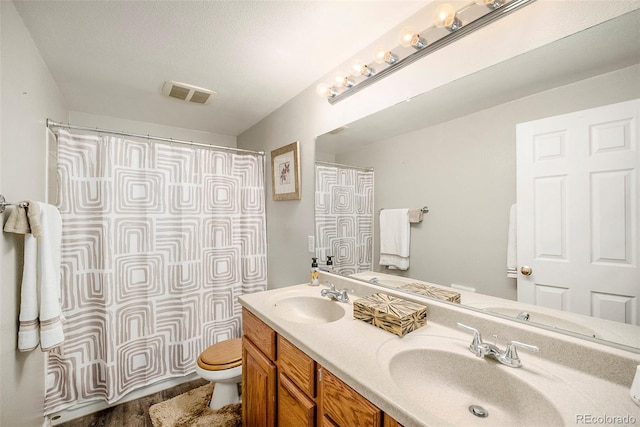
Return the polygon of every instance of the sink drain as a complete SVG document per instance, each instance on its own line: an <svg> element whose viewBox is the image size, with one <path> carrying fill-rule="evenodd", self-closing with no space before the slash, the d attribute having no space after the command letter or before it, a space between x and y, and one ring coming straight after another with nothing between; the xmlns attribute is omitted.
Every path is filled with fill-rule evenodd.
<svg viewBox="0 0 640 427"><path fill-rule="evenodd" d="M488 417L488 411L487 411L482 407L478 405L470 405L468 409L474 416L482 418Z"/></svg>

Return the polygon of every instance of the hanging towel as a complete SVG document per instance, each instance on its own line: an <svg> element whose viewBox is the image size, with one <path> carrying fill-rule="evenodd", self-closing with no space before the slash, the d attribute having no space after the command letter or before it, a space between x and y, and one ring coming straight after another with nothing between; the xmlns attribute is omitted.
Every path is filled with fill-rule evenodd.
<svg viewBox="0 0 640 427"><path fill-rule="evenodd" d="M47 351L60 345L64 340L60 299L60 261L61 239L61 219L58 209L54 206L38 202L30 201L30 206L36 206L39 211L38 221L41 227L39 238L29 234L25 235L23 276L21 294L18 340L18 347L20 351L29 351L35 349L39 343L42 351Z"/></svg>
<svg viewBox="0 0 640 427"><path fill-rule="evenodd" d="M516 204L513 204L510 209L509 220L508 236L507 249L507 277L512 278L517 278L517 242L516 238L517 234L517 215Z"/></svg>
<svg viewBox="0 0 640 427"><path fill-rule="evenodd" d="M32 233L35 238L40 237L42 232L41 219L41 211L40 202L28 201L27 214L28 219L30 228Z"/></svg>
<svg viewBox="0 0 640 427"><path fill-rule="evenodd" d="M4 226L4 231L19 234L26 234L31 232L27 215L26 209L19 204L12 209L8 219Z"/></svg>
<svg viewBox="0 0 640 427"><path fill-rule="evenodd" d="M423 212L422 208L418 208L414 209L410 209L409 212L409 222L412 223L419 223L423 221L424 212Z"/></svg>
<svg viewBox="0 0 640 427"><path fill-rule="evenodd" d="M380 213L380 265L386 266L391 269L407 270L409 267L410 243L410 234L409 209L383 209Z"/></svg>

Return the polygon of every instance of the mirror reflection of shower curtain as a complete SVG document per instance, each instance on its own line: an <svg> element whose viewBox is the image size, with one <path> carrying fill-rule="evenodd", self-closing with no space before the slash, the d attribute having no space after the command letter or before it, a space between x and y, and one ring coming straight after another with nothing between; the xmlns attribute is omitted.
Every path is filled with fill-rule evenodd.
<svg viewBox="0 0 640 427"><path fill-rule="evenodd" d="M361 168L328 164L317 162L315 166L315 213L316 253L321 263L325 263L328 255L334 257L334 271L343 274L351 274L372 269L373 249L374 171Z"/></svg>
<svg viewBox="0 0 640 427"><path fill-rule="evenodd" d="M222 340L241 336L241 308L237 299L239 295L267 289L264 171L264 157L247 154L237 154L196 147L132 141L110 136L74 135L60 129L58 140L59 207L62 218L62 301L66 342L61 351L49 353L44 413L49 414L83 402L101 399L111 403L134 390L168 378L184 376L195 371L197 358L204 348Z"/></svg>

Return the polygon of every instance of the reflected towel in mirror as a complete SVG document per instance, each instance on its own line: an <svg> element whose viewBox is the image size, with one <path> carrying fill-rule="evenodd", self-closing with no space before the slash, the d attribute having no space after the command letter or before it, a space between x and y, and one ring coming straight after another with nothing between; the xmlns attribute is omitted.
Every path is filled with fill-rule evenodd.
<svg viewBox="0 0 640 427"><path fill-rule="evenodd" d="M409 209L383 209L380 213L380 265L386 266L391 269L407 270L409 267L410 243L410 232Z"/></svg>

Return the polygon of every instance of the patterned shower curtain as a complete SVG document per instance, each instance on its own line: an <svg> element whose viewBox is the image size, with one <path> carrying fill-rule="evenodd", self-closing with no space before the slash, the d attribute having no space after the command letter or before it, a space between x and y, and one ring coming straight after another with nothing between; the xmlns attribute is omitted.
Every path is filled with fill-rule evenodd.
<svg viewBox="0 0 640 427"><path fill-rule="evenodd" d="M318 163L315 166L316 183L315 197L316 254L320 262L324 263L328 254L334 257L334 271L343 274L351 274L363 271L372 270L373 232L374 172L346 166L337 166Z"/></svg>
<svg viewBox="0 0 640 427"><path fill-rule="evenodd" d="M230 153L201 148L125 140L117 137L77 135L61 130L58 139L59 206L62 218L62 299L66 341L62 347L49 355L44 413L49 414L86 401L101 399L111 403L133 390L172 377L179 377L193 372L199 352L215 342L241 336L241 307L236 299L239 295L265 290L267 277L264 187L264 160L261 156Z"/></svg>

